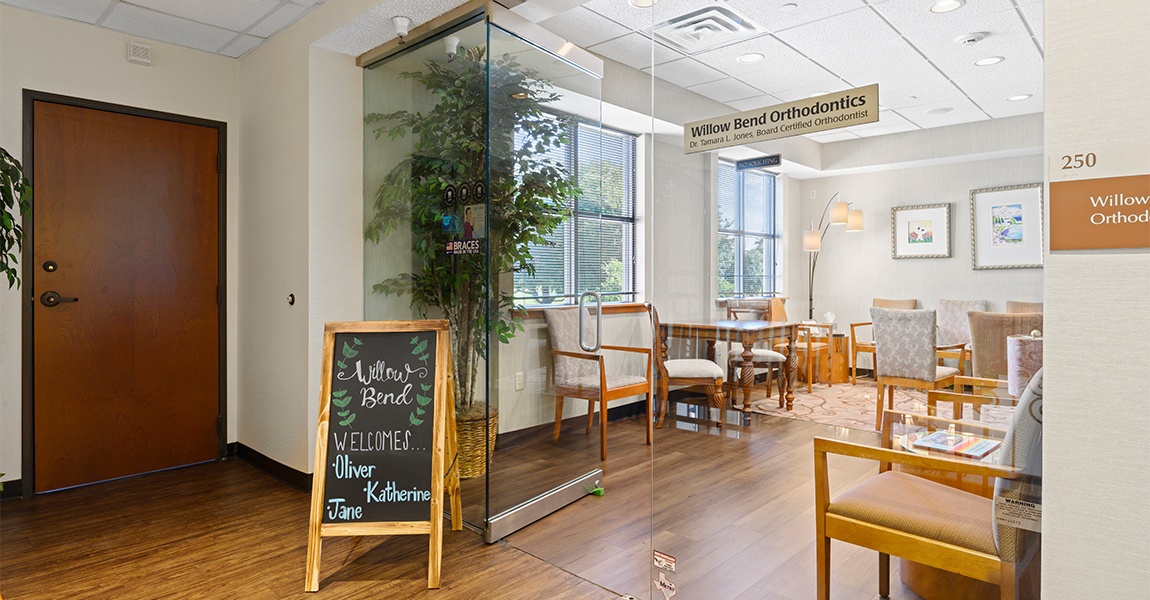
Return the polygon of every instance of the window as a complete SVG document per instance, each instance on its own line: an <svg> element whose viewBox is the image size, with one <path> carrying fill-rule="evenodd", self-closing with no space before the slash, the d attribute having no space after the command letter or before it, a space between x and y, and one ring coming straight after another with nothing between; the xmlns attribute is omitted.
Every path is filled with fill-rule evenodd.
<svg viewBox="0 0 1150 600"><path fill-rule="evenodd" d="M547 157L572 168L582 194L567 201L571 216L548 237L549 244L531 247L534 275L521 271L514 273L515 302L528 306L574 303L583 291L599 291L604 301L634 301L636 172L636 136L571 119L567 146L550 151ZM523 143L518 135L515 143Z"/></svg>
<svg viewBox="0 0 1150 600"><path fill-rule="evenodd" d="M736 171L733 164L720 162L718 168L718 296L722 298L771 295L778 291L777 285L780 278L776 257L780 237L776 224L775 175L762 171Z"/></svg>

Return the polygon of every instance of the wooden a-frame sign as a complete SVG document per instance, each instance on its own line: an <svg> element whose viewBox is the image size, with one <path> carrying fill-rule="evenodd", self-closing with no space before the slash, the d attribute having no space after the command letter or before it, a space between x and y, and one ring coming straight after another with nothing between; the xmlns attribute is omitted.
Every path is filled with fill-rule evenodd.
<svg viewBox="0 0 1150 600"><path fill-rule="evenodd" d="M448 327L446 320L343 322L325 324L320 406L317 433L309 530L305 591L318 591L322 537L372 535L429 535L428 588L439 588L442 551L443 492L445 488L451 500L452 530L462 529L459 475L453 458L457 455Z"/></svg>

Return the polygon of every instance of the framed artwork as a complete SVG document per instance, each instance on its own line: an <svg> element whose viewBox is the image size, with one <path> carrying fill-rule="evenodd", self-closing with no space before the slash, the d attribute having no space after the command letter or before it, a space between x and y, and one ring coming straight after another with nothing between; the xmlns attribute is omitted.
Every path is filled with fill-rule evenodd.
<svg viewBox="0 0 1150 600"><path fill-rule="evenodd" d="M892 258L947 258L951 257L950 228L950 204L932 204L926 205L895 207L891 208L891 242Z"/></svg>
<svg viewBox="0 0 1150 600"><path fill-rule="evenodd" d="M972 269L1042 268L1043 264L1044 238L1043 214L1043 185L1039 183L971 190L970 194L972 257Z"/></svg>

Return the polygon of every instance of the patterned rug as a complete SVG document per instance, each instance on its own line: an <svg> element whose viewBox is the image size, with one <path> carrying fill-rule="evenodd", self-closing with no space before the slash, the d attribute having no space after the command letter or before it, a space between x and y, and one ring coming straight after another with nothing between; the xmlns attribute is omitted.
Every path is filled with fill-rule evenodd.
<svg viewBox="0 0 1150 600"><path fill-rule="evenodd" d="M776 388L771 398L763 398L766 388L757 384L752 394L752 412L790 418L855 429L874 430L877 393L877 385L872 381L859 381L855 386L849 383L832 385L816 384L808 395L806 385L796 386L792 410L788 411L778 407L778 392ZM895 409L900 411L927 414L926 394L920 391L895 388ZM987 406L982 411L981 422L1004 425L1009 422L1011 407ZM938 411L939 417L950 418L952 413L951 405L939 403ZM970 407L966 407L964 418L974 420Z"/></svg>

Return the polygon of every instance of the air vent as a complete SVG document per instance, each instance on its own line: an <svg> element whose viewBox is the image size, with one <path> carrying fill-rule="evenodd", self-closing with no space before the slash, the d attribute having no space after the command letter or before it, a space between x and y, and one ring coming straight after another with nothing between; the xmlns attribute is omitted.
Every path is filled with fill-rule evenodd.
<svg viewBox="0 0 1150 600"><path fill-rule="evenodd" d="M147 66L151 64L151 47L147 45L135 42L128 42L127 53L127 61L131 63L139 64Z"/></svg>
<svg viewBox="0 0 1150 600"><path fill-rule="evenodd" d="M712 5L674 18L655 26L654 33L663 41L689 54L693 54L724 46L765 33L765 30L732 8Z"/></svg>

